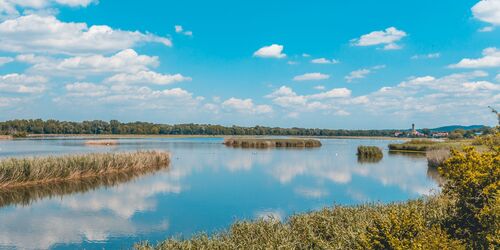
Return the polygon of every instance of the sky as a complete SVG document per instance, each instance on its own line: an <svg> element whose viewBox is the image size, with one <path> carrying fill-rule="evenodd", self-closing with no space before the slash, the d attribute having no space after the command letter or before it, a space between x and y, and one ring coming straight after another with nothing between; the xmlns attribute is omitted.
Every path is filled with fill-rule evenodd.
<svg viewBox="0 0 500 250"><path fill-rule="evenodd" d="M17 119L101 120L140 121L175 124L193 123L252 126L256 125L290 127L361 129L408 128L414 122L418 128L458 124L466 125L481 124L493 126L498 122L487 106L500 108L500 0L441 0L401 1L397 0L321 1L234 1L224 0L216 1L186 0L182 1L52 0L0 0L0 120Z"/></svg>

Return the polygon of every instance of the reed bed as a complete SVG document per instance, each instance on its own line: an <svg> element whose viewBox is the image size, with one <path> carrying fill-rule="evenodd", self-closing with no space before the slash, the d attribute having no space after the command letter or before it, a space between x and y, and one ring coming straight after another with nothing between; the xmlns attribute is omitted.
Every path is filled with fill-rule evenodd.
<svg viewBox="0 0 500 250"><path fill-rule="evenodd" d="M229 138L224 140L224 145L233 147L252 148L261 148L284 147L294 147L301 148L320 147L321 143L319 140L313 139L291 138L287 139L277 139L255 138Z"/></svg>
<svg viewBox="0 0 500 250"><path fill-rule="evenodd" d="M453 148L458 149L462 148L464 146L471 145L472 140L463 140L443 141L439 141L424 139L416 139L402 143L393 144L389 144L389 150L394 151L422 152L439 149L448 149L448 150Z"/></svg>
<svg viewBox="0 0 500 250"><path fill-rule="evenodd" d="M35 202L46 198L59 197L79 193L84 193L104 187L113 187L128 182L145 175L151 174L164 168L163 166L157 166L153 168L144 169L139 171L131 170L102 175L89 178L84 178L51 182L50 185L29 185L17 186L6 188L0 188L0 208L5 206L16 205L27 206Z"/></svg>
<svg viewBox="0 0 500 250"><path fill-rule="evenodd" d="M87 178L128 171L138 171L168 166L170 160L169 153L157 151L140 151L136 152L106 153L99 153L59 156L39 157L17 158L11 158L0 160L0 188L9 188L17 186L34 185L60 181Z"/></svg>
<svg viewBox="0 0 500 250"><path fill-rule="evenodd" d="M382 224L382 230L387 230L387 234L393 233L391 227L398 227L403 231L407 230L406 234L411 242L418 245L423 249L436 249L436 242L449 247L446 249L460 249L460 245L440 235L431 234L434 227L438 228L443 222L446 206L450 202L442 197L430 197L432 198L384 205L372 204L353 206L337 206L320 210L320 211L294 215L283 222L273 219L269 220L241 221L235 223L229 229L210 236L206 234L199 234L189 239L172 238L156 243L142 242L135 245L135 249L139 250L194 249L377 249L370 240L374 237L369 229ZM422 236L430 235L435 238L430 242ZM411 246L404 245L399 249L404 249ZM407 225L410 223L418 223L417 226Z"/></svg>
<svg viewBox="0 0 500 250"><path fill-rule="evenodd" d="M427 162L428 160L428 166L432 168L436 168L438 167L446 161L450 156L450 150L448 149L443 148L439 149L436 149L430 150L426 152Z"/></svg>
<svg viewBox="0 0 500 250"><path fill-rule="evenodd" d="M87 140L86 142L85 140L85 145L94 146L114 146L119 144L118 140Z"/></svg>
<svg viewBox="0 0 500 250"><path fill-rule="evenodd" d="M381 149L379 147L373 146L358 146L357 151L358 161L363 162L376 162L380 161L383 157L383 153Z"/></svg>

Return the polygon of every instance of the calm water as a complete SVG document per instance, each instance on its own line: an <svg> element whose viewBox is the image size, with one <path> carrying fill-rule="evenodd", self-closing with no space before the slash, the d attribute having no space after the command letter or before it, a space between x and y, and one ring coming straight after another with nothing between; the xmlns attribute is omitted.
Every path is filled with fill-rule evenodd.
<svg viewBox="0 0 500 250"><path fill-rule="evenodd" d="M158 241L168 236L188 236L199 231L212 232L223 229L238 219L251 219L269 216L283 219L295 213L319 209L334 204L357 204L372 201L386 202L401 201L427 194L439 189L432 172L428 173L425 158L412 155L390 154L384 150L384 159L377 163L359 163L355 154L358 145L374 145L386 148L389 141L377 140L322 140L323 147L315 149L271 149L267 150L226 148L222 143L222 139L145 139L121 140L121 145L114 147L90 147L83 144L84 140L36 140L0 141L0 157L107 151L125 151L141 149L159 149L171 151L172 161L169 169L138 176L124 176L78 184L59 185L35 189L23 189L0 192L0 248L106 249L129 248L135 242L142 240Z"/></svg>

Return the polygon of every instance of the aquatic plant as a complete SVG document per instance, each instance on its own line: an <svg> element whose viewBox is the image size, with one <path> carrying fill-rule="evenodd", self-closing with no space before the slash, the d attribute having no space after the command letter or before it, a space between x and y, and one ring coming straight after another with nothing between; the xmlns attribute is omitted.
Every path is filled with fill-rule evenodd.
<svg viewBox="0 0 500 250"><path fill-rule="evenodd" d="M141 170L168 166L169 162L169 155L167 152L151 151L139 151L137 152L105 153L79 154L75 155L37 157L17 158L11 158L0 160L0 188L5 188L24 185L34 185L43 183L99 176L119 172L133 170L139 171Z"/></svg>
<svg viewBox="0 0 500 250"><path fill-rule="evenodd" d="M255 138L226 138L223 143L227 146L249 148L258 148L281 147L320 147L322 143L318 140L314 139L297 138L279 139Z"/></svg>
<svg viewBox="0 0 500 250"><path fill-rule="evenodd" d="M383 157L383 155L382 151L379 147L373 146L358 146L357 151L358 161L363 162L376 162L380 161Z"/></svg>
<svg viewBox="0 0 500 250"><path fill-rule="evenodd" d="M430 150L426 152L426 157L428 162L428 166L432 168L436 168L445 162L450 156L450 150L445 148L440 148L442 149L436 149Z"/></svg>

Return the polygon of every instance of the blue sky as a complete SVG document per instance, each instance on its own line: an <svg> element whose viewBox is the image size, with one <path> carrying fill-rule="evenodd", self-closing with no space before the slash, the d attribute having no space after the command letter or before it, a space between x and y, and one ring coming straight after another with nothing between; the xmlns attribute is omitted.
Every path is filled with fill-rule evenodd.
<svg viewBox="0 0 500 250"><path fill-rule="evenodd" d="M493 125L497 122L486 106L500 107L500 0L466 1L257 1L171 1L13 0L0 0L0 119L31 118L71 120L79 121L93 119L171 123L207 123L229 125L340 128L404 128L415 122L418 127L433 127L451 124L480 124Z"/></svg>

